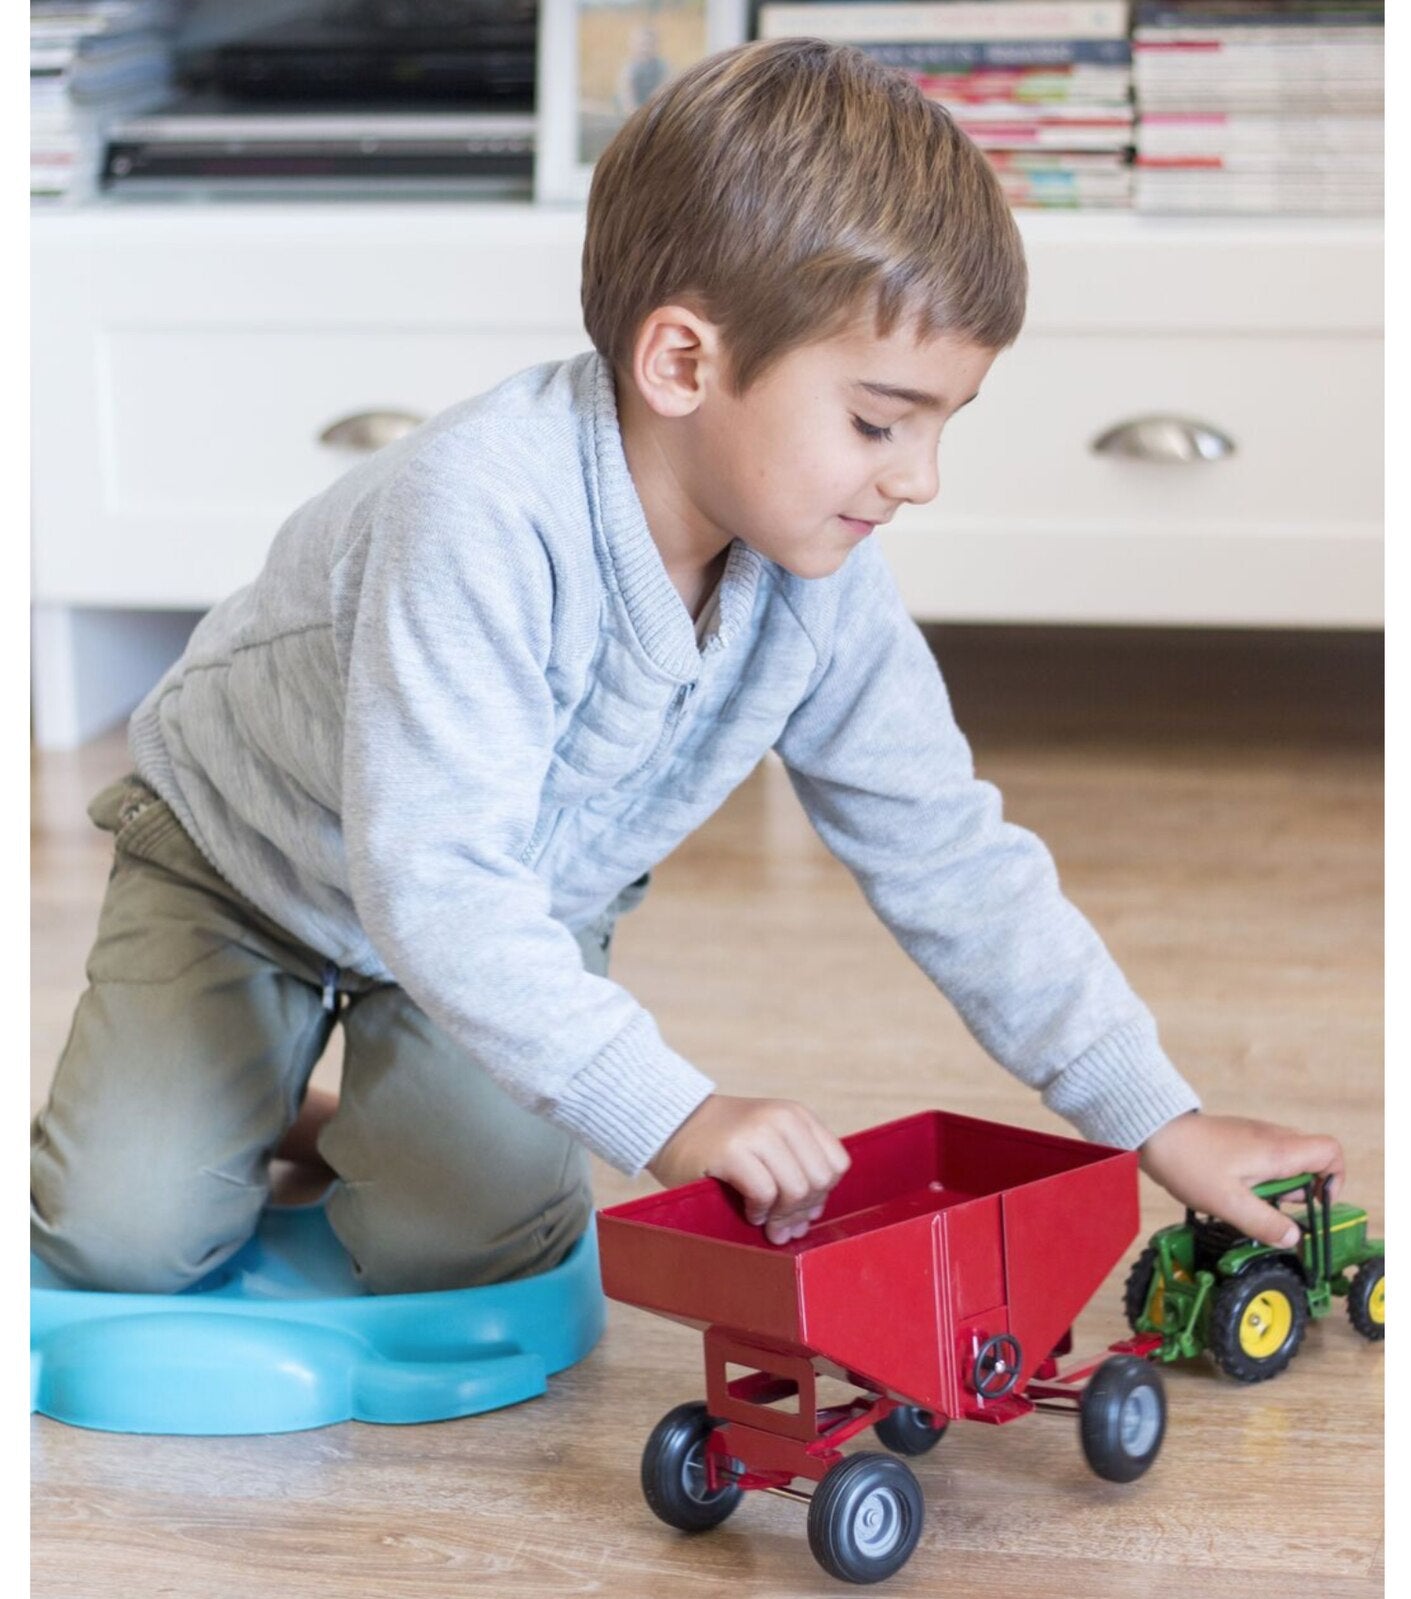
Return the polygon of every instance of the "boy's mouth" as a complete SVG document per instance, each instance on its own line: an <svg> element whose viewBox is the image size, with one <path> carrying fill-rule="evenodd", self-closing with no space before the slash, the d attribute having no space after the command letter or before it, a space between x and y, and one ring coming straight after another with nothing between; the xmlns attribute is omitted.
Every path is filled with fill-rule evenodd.
<svg viewBox="0 0 1411 1599"><path fill-rule="evenodd" d="M872 532L878 524L848 517L842 515L840 519L850 532L859 537L864 537Z"/></svg>

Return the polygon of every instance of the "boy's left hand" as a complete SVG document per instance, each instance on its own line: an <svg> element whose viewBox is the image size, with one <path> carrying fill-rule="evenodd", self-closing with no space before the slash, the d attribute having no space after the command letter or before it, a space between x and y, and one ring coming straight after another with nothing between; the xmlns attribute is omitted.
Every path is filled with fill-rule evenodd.
<svg viewBox="0 0 1411 1599"><path fill-rule="evenodd" d="M1141 1148L1141 1168L1184 1205L1227 1221L1249 1237L1274 1247L1293 1247L1299 1234L1295 1223L1250 1191L1255 1184L1307 1172L1323 1176L1330 1197L1340 1187L1345 1172L1342 1146L1330 1135L1307 1134L1269 1122L1191 1112L1178 1116L1153 1133Z"/></svg>

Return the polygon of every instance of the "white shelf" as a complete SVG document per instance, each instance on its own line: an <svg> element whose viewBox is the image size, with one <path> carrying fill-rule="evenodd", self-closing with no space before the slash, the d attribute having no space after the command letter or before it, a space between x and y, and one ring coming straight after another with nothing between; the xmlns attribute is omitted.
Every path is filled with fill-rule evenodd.
<svg viewBox="0 0 1411 1599"><path fill-rule="evenodd" d="M1378 626L1381 614L1383 228L1380 220L1153 217L1124 212L1018 213L1032 280L1026 332L987 380L985 398L948 427L937 503L899 518L885 545L912 610L922 618L1333 627ZM113 708L81 687L108 677L92 655L123 635L103 614L203 608L252 577L282 518L349 464L317 444L320 430L339 415L379 405L428 414L525 366L585 348L578 289L585 213L579 206L413 200L285 202L105 199L33 214L34 588L46 624L36 635L36 705L69 709L36 716L41 742L73 741ZM1228 462L1176 469L1093 457L1090 441L1109 424L1158 410L1198 417L1229 431L1239 447Z"/></svg>

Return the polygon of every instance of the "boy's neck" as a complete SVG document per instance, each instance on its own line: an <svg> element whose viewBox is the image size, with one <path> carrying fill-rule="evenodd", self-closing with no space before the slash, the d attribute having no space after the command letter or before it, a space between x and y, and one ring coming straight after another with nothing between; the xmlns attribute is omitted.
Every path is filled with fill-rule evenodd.
<svg viewBox="0 0 1411 1599"><path fill-rule="evenodd" d="M695 619L721 577L727 558L730 536L707 522L695 507L669 452L664 447L662 430L672 424L655 415L637 393L632 383L615 376L619 426L627 465L646 518L648 529L671 581L691 617Z"/></svg>

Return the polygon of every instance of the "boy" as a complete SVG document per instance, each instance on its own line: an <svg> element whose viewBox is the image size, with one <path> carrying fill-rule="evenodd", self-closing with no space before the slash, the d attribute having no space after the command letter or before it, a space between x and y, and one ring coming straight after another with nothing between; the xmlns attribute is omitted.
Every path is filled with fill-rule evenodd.
<svg viewBox="0 0 1411 1599"><path fill-rule="evenodd" d="M317 1148L336 1174L328 1214L366 1286L381 1293L488 1282L549 1268L569 1250L591 1215L584 1148L671 1185L708 1172L733 1185L773 1243L803 1236L847 1163L838 1140L802 1105L719 1095L605 971L614 920L642 894L647 874L775 747L820 835L856 875L877 912L992 1054L1090 1138L1142 1149L1145 1168L1177 1197L1275 1243L1291 1224L1247 1192L1251 1182L1304 1169L1341 1173L1335 1140L1206 1115L1158 1045L1154 1023L1058 883L1039 841L1002 821L997 793L976 779L935 666L868 535L901 505L933 498L940 431L1019 332L1027 279L1017 229L986 163L938 106L855 50L791 39L749 46L700 63L635 113L597 167L589 207L583 294L593 353L525 372L377 454L292 515L255 583L216 608L131 722L136 776L98 796L93 819L115 833L115 865L72 1034L34 1137L34 1246L55 1268L95 1287L174 1290L209 1271L248 1238L268 1191L267 1160L295 1121L310 1071L340 1014L346 1037L343 1090Z"/></svg>

